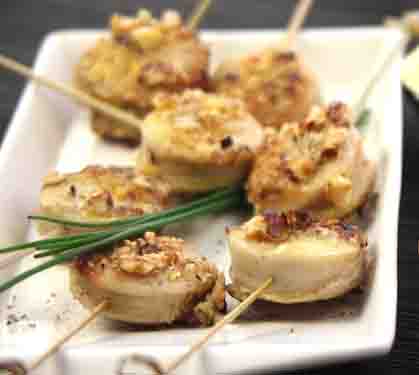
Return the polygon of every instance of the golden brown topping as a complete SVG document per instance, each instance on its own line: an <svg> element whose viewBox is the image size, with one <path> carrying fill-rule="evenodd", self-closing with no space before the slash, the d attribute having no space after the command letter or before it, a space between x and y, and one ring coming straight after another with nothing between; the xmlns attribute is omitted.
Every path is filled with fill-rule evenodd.
<svg viewBox="0 0 419 375"><path fill-rule="evenodd" d="M168 269L173 272L168 275L172 277L179 272L179 267L184 265L185 262L183 254L183 249L184 241L175 237L157 236L151 232L146 232L144 237L133 241L126 240L123 245L115 250L110 257L113 267L128 273L133 273L140 276L147 276L153 273Z"/></svg>
<svg viewBox="0 0 419 375"><path fill-rule="evenodd" d="M77 84L84 90L102 99L124 107L144 111L152 110L153 97L161 92L175 92L192 87L203 87L207 85L208 77L209 50L198 38L196 34L183 25L178 14L173 11L168 11L163 14L160 20L153 18L149 12L141 10L135 18L116 15L112 17L110 24L113 38L103 38L82 57L76 71Z"/></svg>
<svg viewBox="0 0 419 375"><path fill-rule="evenodd" d="M366 240L357 226L335 219L322 220L318 221L312 219L307 213L301 212L290 211L285 214L278 214L274 212L267 212L263 215L256 216L241 226L241 228L244 232L247 239L262 242L283 242L300 233L310 233L314 232L320 235L322 234L327 235L328 231L333 231L342 238L349 241L354 241L360 243L363 247L367 246Z"/></svg>
<svg viewBox="0 0 419 375"><path fill-rule="evenodd" d="M256 199L272 192L276 192L291 185L301 185L309 181L320 169L326 163L338 159L341 153L346 149L351 133L349 109L345 104L337 103L325 108L314 107L311 111L306 120L301 123L288 123L283 125L279 132L267 130L267 137L264 145L256 158L254 168L249 180L249 191Z"/></svg>
<svg viewBox="0 0 419 375"><path fill-rule="evenodd" d="M73 293L84 305L93 306L97 304L94 300L107 298L110 302L110 309L105 312L110 318L124 321L149 324L168 323L179 321L195 323L211 324L225 307L224 277L215 266L204 258L188 254L183 240L168 236L158 236L152 232L146 232L142 238L124 241L105 252L80 256L76 259L71 270L71 284Z"/></svg>
<svg viewBox="0 0 419 375"><path fill-rule="evenodd" d="M81 219L95 218L104 219L120 218L133 215L155 212L169 206L170 193L168 186L159 180L135 174L132 168L90 166L77 173L59 174L55 172L47 176L44 181L41 193L41 208L45 213L60 216L77 217Z"/></svg>
<svg viewBox="0 0 419 375"><path fill-rule="evenodd" d="M239 119L247 112L242 102L238 100L234 100L222 95L209 94L199 90L188 90L181 95L168 95L164 94L156 96L153 103L156 110L165 112L166 116L170 116L172 120L183 120L176 126L183 127L194 127L198 126L193 117L205 126L211 128L220 127L224 122Z"/></svg>
<svg viewBox="0 0 419 375"><path fill-rule="evenodd" d="M182 24L182 20L180 16L176 11L170 10L163 13L160 20L153 18L151 13L145 9L140 9L135 18L118 15L111 16L110 25L112 34L117 41L122 43L131 45L141 51L146 51L158 48L165 44L170 43L175 38L180 36L184 37L186 33L190 33Z"/></svg>
<svg viewBox="0 0 419 375"><path fill-rule="evenodd" d="M85 273L93 273L102 272L107 267L111 267L113 270L118 271L138 277L146 277L155 275L163 271L167 272L168 281L172 281L176 279L176 274L181 275L189 261L185 259L184 250L184 241L175 237L159 236L152 232L146 232L143 237L135 240L125 240L123 243L116 246L110 251L104 254L97 254L78 258L76 265L80 272Z"/></svg>
<svg viewBox="0 0 419 375"><path fill-rule="evenodd" d="M215 74L214 83L216 90L225 94L243 99L247 105L249 110L262 125L280 128L285 121L301 121L318 98L318 89L312 74L294 53L268 49L256 55L252 55L237 62L232 60L221 65Z"/></svg>
<svg viewBox="0 0 419 375"><path fill-rule="evenodd" d="M291 211L287 213L280 214L268 210L262 215L256 216L246 223L243 226L247 238L259 241L269 241L282 242L289 238L290 234L298 230L303 230L311 225L312 221L308 214L301 212L297 212Z"/></svg>
<svg viewBox="0 0 419 375"><path fill-rule="evenodd" d="M159 95L155 97L154 104L156 110L145 119L143 129L144 144L154 153L155 159L179 161L197 164L209 164L224 165L251 161L256 150L261 144L264 136L262 129L255 119L249 114L241 100L235 99L220 95L206 93L201 90L186 90L182 94L174 95ZM163 135L166 145L162 144Z"/></svg>

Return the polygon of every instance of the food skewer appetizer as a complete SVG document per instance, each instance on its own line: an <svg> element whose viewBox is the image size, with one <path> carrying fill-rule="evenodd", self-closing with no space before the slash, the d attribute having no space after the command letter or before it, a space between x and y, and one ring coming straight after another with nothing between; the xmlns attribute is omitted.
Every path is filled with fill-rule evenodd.
<svg viewBox="0 0 419 375"><path fill-rule="evenodd" d="M145 325L166 325L178 322L194 325L212 325L225 310L225 283L223 274L213 265L204 258L195 255L187 249L183 240L174 237L158 236L152 232L147 232L143 237L132 241L127 240L106 253L78 258L69 266L70 278L70 289L74 297L92 312L80 324L51 347L24 371L31 371L38 367L62 345L78 333L100 315L112 320Z"/></svg>
<svg viewBox="0 0 419 375"><path fill-rule="evenodd" d="M38 216L30 216L30 220L50 222L56 224L62 224L68 227L82 227L86 225L97 228L95 232L72 235L66 235L8 246L0 249L0 254L19 251L26 252L36 250L35 258L48 256L52 258L31 268L0 284L0 293L36 274L54 266L71 261L80 256L97 252L122 241L138 237L149 231L157 232L169 224L190 220L199 216L222 212L226 210L242 207L246 202L241 188L236 187L219 190L184 204L159 212L112 221L108 223L98 222L84 222L61 220L54 217Z"/></svg>
<svg viewBox="0 0 419 375"><path fill-rule="evenodd" d="M365 277L366 265L366 240L357 227L337 220L315 221L307 214L292 212L286 214L268 213L256 216L239 227L229 229L228 240L231 258L231 274L232 285L229 290L237 299L242 299L268 277L273 277L273 284L258 297L272 302L286 304L308 302L331 299L343 295L360 286Z"/></svg>
<svg viewBox="0 0 419 375"><path fill-rule="evenodd" d="M138 362L146 365L154 370L157 374L170 374L191 357L195 353L201 349L209 340L212 337L228 324L233 322L253 304L256 300L272 283L272 278L268 278L256 289L251 293L239 304L213 326L210 328L209 332L200 339L187 351L166 366L163 367L160 363L152 358L146 358L143 356L131 355L127 358L123 358L120 362L118 373L122 373L125 365L129 359L134 358Z"/></svg>
<svg viewBox="0 0 419 375"><path fill-rule="evenodd" d="M306 289L302 284L294 284L295 293L303 296L301 300L295 298L286 299L289 295L281 289L281 284L276 283L270 287L275 291L264 292L276 279L276 274L272 278L271 274L275 272L267 272L269 277L257 290L256 294L252 294L250 299L246 300L249 305L258 297L259 293L263 293L261 298L274 300L273 296L279 296L276 302L282 302L281 298L285 295L284 300L290 303L332 298L345 293L359 285L360 281L363 277L363 269L362 267L365 263L365 243L357 228L348 226L338 221L311 221L307 220L306 216L300 216L289 212L285 215L280 215L272 212L263 216L257 216L241 228L232 230L229 235L232 252L240 253L240 257L237 257L242 263L234 261L234 275L247 272L245 266L246 250L261 245L269 247L266 242L271 242L276 244L271 248L273 255L272 263L276 263L281 266L293 261L296 268L300 267L305 271L307 267L312 273L308 273L306 285L312 284L315 285L318 280L309 277L317 275L322 270L328 271L335 266L342 272L338 275L340 278L332 287L323 289L319 288L314 292ZM112 240L106 243L107 246L112 246L120 240L127 240L121 245L117 245L109 253L98 255L90 255L91 251L104 248L102 243L93 242L83 246L74 248L72 245L60 250L64 252L64 257L59 258L59 256L52 262L47 263L47 265L37 269L36 272L61 262L73 260L79 256L71 270L72 276L72 287L74 295L81 300L87 307L97 306L105 306L109 309L108 300L113 298L113 288L119 286L123 289L129 291L134 290L139 294L134 296L140 300L144 297L140 290L143 288L131 289L132 284L129 282L130 278L126 279L127 283L122 283L118 286L119 278L119 272L132 274L137 273L137 265L141 270L141 275L143 275L144 263L145 258L156 255L160 256L166 259L166 253L172 253L166 249L157 250L154 248L149 251L149 242L158 241L155 234L151 233L146 233L143 239L133 241L132 239L145 232L146 229L157 230L162 227L162 218L166 218L166 213L159 216L159 219L147 221L149 216L145 215L144 219L141 223L137 222L131 222L118 233L118 239L111 234ZM261 242L259 237L255 240L257 244L244 244L242 249L231 244L237 245L234 237L233 232L238 235L235 231L246 231L250 226L250 232L256 228L257 235L267 236ZM116 315L108 314L111 318L138 322L148 324L153 324L157 322L148 322L140 317L131 318L130 314L128 318L123 314L117 311ZM313 243L316 245L311 258L305 254L298 260L298 256L294 257L295 253L302 254L298 250L302 246L307 247ZM219 134L210 134L209 138L203 137L209 145L220 144L224 147L222 141L227 137L218 139ZM244 284L239 277L234 277L239 289L239 293L248 294L253 288ZM239 202L226 201L215 208L214 211L240 206ZM0 286L0 291L4 290L27 277L29 273L19 278L6 283ZM241 312L237 310L233 310L223 321L223 324L233 321ZM280 255L276 254L276 246L284 246L289 248L286 252L293 254L288 258L286 254ZM221 298L214 298L221 294L222 287L219 286L216 294L210 293L212 299L209 306L214 306L216 300L221 301ZM146 148L155 141L157 145L159 135L152 132L146 143ZM147 155L150 159L155 160L154 152L159 153L160 150L158 146L149 148ZM332 125L328 131L335 135L340 132L333 133L336 123L340 121L340 116L332 117ZM169 367L172 370L193 352L189 352ZM204 261L198 265L203 265L203 269L211 268L214 272L209 272L212 279L217 271L213 268ZM323 251L326 246L330 251L327 255L327 262L323 264L319 261L325 255ZM206 99L210 98L210 102L216 102L219 97L211 96L207 94L200 93L196 96L204 95ZM170 222L176 222L185 218L177 211L179 215L167 221ZM190 125L188 117L185 122L174 122L178 125L188 128ZM170 239L164 238L164 242L169 241L172 245L176 247L177 239ZM179 98L183 99L188 97L188 91L184 96L172 97L172 101L176 102ZM187 192L206 191L205 189L201 190L201 185L197 184L199 188L193 188ZM169 129L167 133L175 138L180 134ZM207 340L208 336L197 345L192 348L199 349ZM217 277L213 287L214 291L217 285L224 285L219 281L222 279ZM171 108L169 112L174 114L176 118L178 115L178 108ZM320 144L323 145L323 140L329 138L333 141L335 137L324 137L320 135ZM163 96L157 96L155 100L167 100L168 96L166 94ZM210 333L213 334L223 326L217 324ZM176 276L177 274L176 267L183 262L178 263L175 262L170 264L174 267ZM172 273L164 273L169 269L164 269L162 273L170 279ZM212 107L205 104L203 107L205 112L207 109L212 112ZM225 109L217 104L215 107L225 114ZM236 142L229 140L224 143L230 146ZM364 160L361 152L356 155L362 155L355 163ZM240 179L235 177L229 184L233 184ZM191 217L195 215L192 212L186 213L186 217ZM64 184L67 192L72 190L70 186ZM173 314L178 317L172 320L182 320L178 314ZM148 228L142 227L139 229L138 225L144 225L144 222ZM156 275L152 272L162 270L154 268L154 271L150 271L154 276ZM198 131L197 138L199 142L201 136ZM207 207L204 211L209 212L213 211ZM143 251L144 242L148 251ZM237 138L241 139L242 134L240 131ZM165 132L166 128L163 126L161 131ZM219 186L211 183L207 186ZM191 133L192 135L196 133L195 128ZM353 139L348 136L350 140L357 144ZM346 128L346 124L341 124L343 128ZM357 178L361 179L360 171ZM275 232L280 226L279 233ZM170 319L166 319L166 322L173 321ZM343 139L347 136L344 132ZM136 262L131 262L134 257ZM178 189L182 192L186 189ZM162 263L158 261L159 267ZM322 111L321 107L317 112ZM262 278L256 281L263 281ZM181 113L181 117L186 113ZM149 169L153 171L153 166ZM190 258L186 258L188 263ZM207 307L204 312L208 312ZM217 115L218 110L214 111ZM263 272L264 267L260 268ZM180 282L185 281L181 278ZM245 172L240 174L244 176ZM214 112L209 115L213 116ZM118 282L114 283L117 278ZM182 258L180 256L175 259ZM164 237L157 237L161 239Z"/></svg>
<svg viewBox="0 0 419 375"><path fill-rule="evenodd" d="M42 86L45 86L64 95L72 98L77 102L87 106L92 109L93 113L95 131L104 138L116 140L122 140L126 143L133 145L137 145L141 138L140 130L141 126L141 120L138 116L138 109L132 108L119 108L111 103L99 99L78 88L54 81L34 73L30 68L0 53L0 66L13 72L23 76ZM211 4L211 0L202 0L193 12L188 23L188 30L194 30L202 19ZM173 11L168 13L169 20L174 15ZM174 18L178 18L176 14Z"/></svg>
<svg viewBox="0 0 419 375"><path fill-rule="evenodd" d="M141 8L135 17L113 15L110 20L111 36L100 39L97 43L82 56L75 73L75 82L79 88L95 97L131 112L140 119L153 109L153 98L160 93L180 92L187 88L208 88L209 49L199 39L194 29L210 3L205 0L192 16L189 25L184 25L178 12L171 10L164 11L159 19L154 18L150 12ZM128 142L135 145L139 143L141 138L141 130L117 121L100 113L92 112L92 129L103 138Z"/></svg>
<svg viewBox="0 0 419 375"><path fill-rule="evenodd" d="M207 93L200 90L186 90L180 95L163 95L155 99L155 110L145 118L142 128L143 142L137 161L137 167L145 174L162 178L167 181L173 192L182 193L200 193L239 184L246 178L252 161L256 152L263 142L264 134L262 128L256 120L249 114L241 101L224 96Z"/></svg>
<svg viewBox="0 0 419 375"><path fill-rule="evenodd" d="M110 241L106 241L93 239L92 247L87 243L78 247L71 243L66 246L65 241L71 241L71 236L38 241L32 243L1 250L7 252L30 247L42 248L41 243L47 245L46 250L54 258L22 273L0 286L0 292L5 290L33 275L57 264L70 262L70 280L72 294L86 307L92 310L92 314L56 343L27 369L31 370L37 367L97 316L101 314L111 319L143 324L169 324L175 322L195 324L211 325L225 309L224 288L224 278L217 268L205 259L189 252L183 241L174 237L158 236L146 229L160 229L165 225L208 213L221 211L243 205L243 197L239 189L226 189L182 206L159 213L146 215L135 224L131 219L124 224L121 219L118 225L126 225L116 233L113 229L109 230ZM95 255L90 253L99 247L108 250ZM143 238L131 239L144 233ZM121 239L125 241L111 247ZM92 234L104 234L104 231ZM78 224L74 222L69 226Z"/></svg>
<svg viewBox="0 0 419 375"><path fill-rule="evenodd" d="M367 242L358 227L336 220L320 222L311 220L308 215L294 212L281 215L271 213L264 216L256 216L248 222L237 228L230 229L227 234L232 262L230 272L233 284L229 285L228 290L231 295L242 302L214 326L202 338L198 340L184 353L164 368L159 362L151 358L131 356L121 359L120 373L129 359L134 358L139 363L148 365L159 374L170 374L199 350L218 332L227 324L233 322L253 303L259 299L277 303L293 303L310 302L330 299L343 295L360 286L366 276L367 254Z"/></svg>
<svg viewBox="0 0 419 375"><path fill-rule="evenodd" d="M307 116L313 104L320 103L320 91L317 80L314 74L293 50L293 46L296 34L306 16L311 4L311 0L305 0L301 4L293 18L296 22L290 22L289 29L284 41L277 47L272 47L238 60L225 61L217 68L212 81L215 92L242 99L246 104L248 109L261 124L266 127L280 128L284 122L301 121Z"/></svg>
<svg viewBox="0 0 419 375"><path fill-rule="evenodd" d="M176 237L158 236L152 232L146 232L142 238L125 241L108 252L90 256L78 258L70 268L70 286L73 296L89 309L105 300L109 302L109 306L102 314L109 319L138 324L153 325L171 324L175 322L194 324L212 325L217 315L225 311L224 278L217 268L204 258L189 253L184 241Z"/></svg>
<svg viewBox="0 0 419 375"><path fill-rule="evenodd" d="M301 122L285 123L279 131L267 130L264 144L257 154L246 187L249 202L253 204L257 213L267 210L283 213L292 210L303 210L318 218L341 218L349 215L363 204L374 187L376 178L376 163L368 158L365 152L362 137L360 131L363 124L370 116L369 111L365 109L367 101L386 69L400 50L400 45L405 44L403 40L382 56L361 93L357 96L352 109L340 102L335 102L325 106L314 106L308 116Z"/></svg>
<svg viewBox="0 0 419 375"><path fill-rule="evenodd" d="M338 218L348 215L363 203L373 186L375 178L375 164L366 158L360 133L355 127L349 108L345 104L337 102L325 107L313 107L306 119L301 122L286 123L277 131L268 132L265 143L256 157L247 185L249 201L255 206L256 212L261 213L265 210L273 210L280 213L292 210L304 210L319 218Z"/></svg>
<svg viewBox="0 0 419 375"><path fill-rule="evenodd" d="M228 232L229 245L232 261L231 275L234 283L228 289L231 294L249 305L259 298L273 302L288 303L309 302L334 298L343 295L360 286L366 275L367 269L367 241L358 227L336 219L320 221L312 218L305 213L289 211L284 215L271 211L262 216L256 216L239 228L233 229ZM399 49L399 45L386 56L386 57L371 77L364 91L360 96L355 106L356 120L357 127L365 126L369 119L369 111L365 109L365 104L379 78ZM185 353L163 370L159 363L153 362L159 373L164 374L174 370L208 342L209 338L224 326L221 325L212 329L210 333L199 340ZM264 275L269 277L256 292L249 294L250 290L262 280ZM240 313L230 319L226 319L236 311L234 310L224 318L231 323ZM365 169L361 167L357 174L359 180ZM279 275L279 282L274 282ZM284 271L285 277L280 276ZM240 279L244 275L244 282ZM122 361L121 367L126 362Z"/></svg>
<svg viewBox="0 0 419 375"><path fill-rule="evenodd" d="M124 167L111 167L89 166L76 173L61 174L54 172L45 177L40 195L40 216L48 216L63 220L83 222L93 221L97 224L106 224L114 220L140 216L157 212L174 206L178 200L169 191L169 187L162 181L156 178L150 178L135 172L134 168ZM40 221L38 225L39 232L44 235L54 235L68 233L73 233L85 230L98 229L98 225L80 227L66 226L59 223L45 222Z"/></svg>

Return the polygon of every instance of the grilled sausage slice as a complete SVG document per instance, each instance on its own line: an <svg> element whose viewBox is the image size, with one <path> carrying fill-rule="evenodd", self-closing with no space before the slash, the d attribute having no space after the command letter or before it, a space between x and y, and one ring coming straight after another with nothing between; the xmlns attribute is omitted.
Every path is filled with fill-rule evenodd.
<svg viewBox="0 0 419 375"><path fill-rule="evenodd" d="M229 246L232 261L231 274L234 289L240 295L247 294L258 287L269 277L273 277L273 284L259 298L270 301L287 304L325 300L340 296L359 286L364 277L366 260L366 241L357 227L336 220L322 221L311 221L306 214L291 213L285 214L270 213L263 216L257 216L238 228L231 229L228 235Z"/></svg>
<svg viewBox="0 0 419 375"><path fill-rule="evenodd" d="M158 212L175 204L175 200L170 196L167 186L159 180L135 174L133 168L90 166L77 173L60 174L55 172L47 176L44 180L40 196L40 210L41 214L61 219L81 221L92 221L105 223L115 219L121 219L133 216L140 216L146 213ZM46 223L41 223L38 228L41 234L56 234L80 231L84 229L76 227L66 227L61 225Z"/></svg>
<svg viewBox="0 0 419 375"><path fill-rule="evenodd" d="M177 92L189 88L207 88L207 73L209 61L209 50L199 39L196 33L184 26L178 13L174 11L167 11L163 13L160 19L153 18L149 12L142 8L136 17L129 17L118 15L113 15L110 21L111 37L102 38L82 56L75 72L75 84L89 94L115 105L131 111L141 117L152 109L152 102L155 95L164 92ZM137 145L140 141L140 133L128 125L109 120L109 127L115 126L119 130L104 130L104 122L99 123L97 118L93 130L100 130L99 135L109 139L128 141Z"/></svg>
<svg viewBox="0 0 419 375"><path fill-rule="evenodd" d="M286 212L290 210L305 210L320 218L335 218L347 215L360 204L373 185L375 166L365 158L362 139L358 131L353 125L349 108L341 103L333 103L326 107L314 107L306 119L300 123L287 123L278 131L269 131L262 149L257 155L247 183L248 197L258 213L270 209L280 212Z"/></svg>
<svg viewBox="0 0 419 375"><path fill-rule="evenodd" d="M143 137L143 148L139 155L137 165L144 173L159 176L167 180L173 191L191 193L204 192L240 183L247 176L252 161L257 150L262 143L264 135L262 128L256 120L249 114L240 100L206 93L199 90L188 90L179 95L164 96L156 100L156 109L144 121L142 129Z"/></svg>
<svg viewBox="0 0 419 375"><path fill-rule="evenodd" d="M85 307L92 308L105 299L109 301L110 307L103 313L107 318L120 321L150 325L169 324L177 322L212 324L217 315L225 309L224 288L224 279L214 266L205 259L187 254L183 240L174 237L158 236L148 231L143 237L133 241L126 241L107 253L78 259L70 268L70 287L73 294Z"/></svg>
<svg viewBox="0 0 419 375"><path fill-rule="evenodd" d="M217 92L242 99L247 105L248 109L261 124L268 127L280 128L284 122L302 121L309 112L312 106L320 102L319 88L315 76L298 55L292 52L286 52L274 49L267 49L260 53L251 55L238 61L234 60L222 63L216 71L213 81L214 88Z"/></svg>

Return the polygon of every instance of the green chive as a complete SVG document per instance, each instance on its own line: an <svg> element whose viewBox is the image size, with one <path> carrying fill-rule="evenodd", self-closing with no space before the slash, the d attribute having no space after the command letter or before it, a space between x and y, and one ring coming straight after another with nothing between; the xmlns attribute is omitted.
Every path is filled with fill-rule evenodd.
<svg viewBox="0 0 419 375"><path fill-rule="evenodd" d="M28 216L28 220L44 221L62 225L92 228L100 228L113 227L123 225L129 225L135 223L143 223L158 217L161 217L162 214L169 215L183 211L186 211L190 209L201 205L211 201L217 200L223 197L238 193L238 187L234 188L229 188L214 192L204 197L195 200L190 203L160 212L150 214L146 214L141 216L136 216L125 219L112 220L107 222L100 223L96 222L82 222L70 220L59 219L54 217L38 215L32 215Z"/></svg>
<svg viewBox="0 0 419 375"><path fill-rule="evenodd" d="M355 123L355 127L362 131L368 124L371 118L372 112L370 109L364 109L360 114L357 119Z"/></svg>
<svg viewBox="0 0 419 375"><path fill-rule="evenodd" d="M211 194L204 198L199 199L189 204L155 214L149 215L146 220L137 220L128 225L126 220L124 226L118 225L111 230L90 233L77 236L61 237L54 243L52 238L50 241L37 246L44 246L45 251L37 254L40 256L55 255L52 259L19 274L0 285L0 293L12 287L22 281L36 274L56 265L70 261L79 256L84 254L88 254L101 249L107 248L117 242L137 236L140 236L147 231L156 231L169 224L182 221L207 214L214 213L243 206L245 203L243 192L239 187L234 189L227 189ZM22 244L20 248L27 246L32 246L35 241L30 244Z"/></svg>

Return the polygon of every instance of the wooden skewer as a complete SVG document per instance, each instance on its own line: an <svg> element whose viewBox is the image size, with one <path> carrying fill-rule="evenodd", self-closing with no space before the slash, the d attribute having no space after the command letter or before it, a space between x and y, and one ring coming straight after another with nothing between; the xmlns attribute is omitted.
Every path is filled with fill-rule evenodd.
<svg viewBox="0 0 419 375"><path fill-rule="evenodd" d="M13 72L32 80L36 83L42 86L45 86L58 92L74 99L78 102L94 109L110 117L139 129L141 126L141 121L133 115L103 101L97 99L87 94L80 90L68 85L54 81L42 76L35 74L33 70L26 66L0 53L0 66Z"/></svg>
<svg viewBox="0 0 419 375"><path fill-rule="evenodd" d="M190 358L193 354L200 350L209 340L213 336L219 331L226 325L233 322L236 319L244 312L248 309L249 306L255 302L259 295L271 285L273 280L272 278L269 278L259 287L222 319L214 325L206 335L195 343L189 350L167 366L166 370L163 374L169 374Z"/></svg>
<svg viewBox="0 0 419 375"><path fill-rule="evenodd" d="M299 0L289 21L287 29L287 33L285 37L281 42L281 47L285 49L292 49L295 43L297 35L301 28L313 4L313 0Z"/></svg>
<svg viewBox="0 0 419 375"><path fill-rule="evenodd" d="M105 300L96 306L91 312L88 317L79 323L77 327L76 327L55 343L43 354L37 359L28 367L28 371L32 371L38 367L49 357L58 351L60 347L76 335L90 323L102 312L109 306L109 302Z"/></svg>
<svg viewBox="0 0 419 375"><path fill-rule="evenodd" d="M156 359L145 356L134 354L122 359L118 367L117 374L123 375L124 373L123 368L129 360L142 364L153 370L156 374L163 375L169 374L175 370L186 361L195 353L201 349L209 340L213 336L227 324L231 323L247 310L250 305L255 302L259 295L272 284L273 279L269 278L221 320L214 325L204 337L200 339L186 352L171 363L164 369L163 367Z"/></svg>
<svg viewBox="0 0 419 375"><path fill-rule="evenodd" d="M195 8L192 13L188 20L187 25L189 29L193 30L197 29L203 18L212 4L212 0L201 0Z"/></svg>
<svg viewBox="0 0 419 375"><path fill-rule="evenodd" d="M2 54L0 54L0 66L17 74L27 78L42 86L47 87L62 94L72 98L78 102L94 109L114 119L136 128L137 129L141 128L142 123L137 117L110 104L95 98L76 88L62 83L51 80L43 76L36 74L33 70L13 59ZM196 29L212 3L212 0L202 0L200 2L192 13L188 22L188 27L192 29Z"/></svg>

